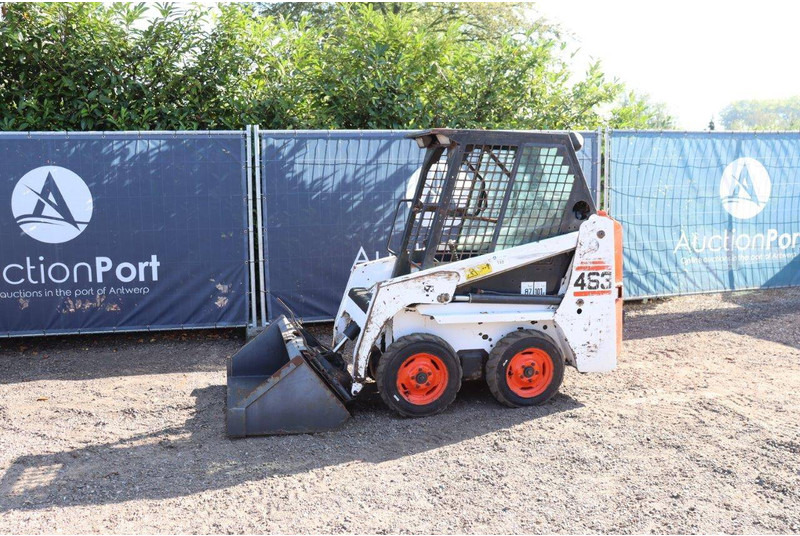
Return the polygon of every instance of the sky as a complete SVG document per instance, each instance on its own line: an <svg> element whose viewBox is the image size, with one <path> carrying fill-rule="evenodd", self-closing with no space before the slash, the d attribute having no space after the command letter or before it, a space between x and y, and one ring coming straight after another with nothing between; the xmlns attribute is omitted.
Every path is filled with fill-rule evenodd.
<svg viewBox="0 0 800 536"><path fill-rule="evenodd" d="M800 94L800 71L794 63L800 17L800 2L768 0L733 1L687 0L540 0L535 3L537 13L568 31L579 50L572 69L583 72L591 59L601 60L604 72L619 79L632 89L649 94L654 101L665 103L680 129L704 130L713 115L720 129L718 114L723 107L735 100L784 98Z"/></svg>

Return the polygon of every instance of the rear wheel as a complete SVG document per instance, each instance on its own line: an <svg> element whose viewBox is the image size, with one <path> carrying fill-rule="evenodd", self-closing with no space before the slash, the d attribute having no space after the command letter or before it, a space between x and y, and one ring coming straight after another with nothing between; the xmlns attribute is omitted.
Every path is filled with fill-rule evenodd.
<svg viewBox="0 0 800 536"><path fill-rule="evenodd" d="M459 359L450 346L441 338L427 334L415 334L399 338L391 344L379 359L376 377L378 389L383 400L387 405L402 416L411 417L429 416L441 412L454 401L461 384L462 371Z"/></svg>
<svg viewBox="0 0 800 536"><path fill-rule="evenodd" d="M488 386L494 397L500 402L511 407L531 406L541 404L551 398L558 390L563 380L564 368L563 356L553 341L548 337L533 331L517 331L502 338L492 351L486 365L485 373Z"/></svg>

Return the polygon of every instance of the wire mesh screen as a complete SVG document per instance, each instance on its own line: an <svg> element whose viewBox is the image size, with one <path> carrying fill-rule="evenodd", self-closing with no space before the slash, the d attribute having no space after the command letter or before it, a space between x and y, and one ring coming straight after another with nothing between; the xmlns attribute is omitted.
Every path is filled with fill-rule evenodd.
<svg viewBox="0 0 800 536"><path fill-rule="evenodd" d="M447 170L447 161L449 154L448 149L443 149L440 155L427 171L424 178L423 189L420 198L421 206L417 208L418 212L414 216L414 221L408 247L413 251L421 251L426 248L428 239L435 213L435 208L439 205L444 189Z"/></svg>
<svg viewBox="0 0 800 536"><path fill-rule="evenodd" d="M503 249L550 237L557 234L575 181L575 176L567 162L563 150L553 147L545 147L525 146L521 152L520 161L512 191L498 238L497 249Z"/></svg>
<svg viewBox="0 0 800 536"><path fill-rule="evenodd" d="M607 184L611 214L622 223L624 231L625 292L627 297L659 296L728 290L796 285L800 280L800 133L648 132L611 131L610 136L610 176Z"/></svg>
<svg viewBox="0 0 800 536"><path fill-rule="evenodd" d="M437 252L437 260L444 262L456 261L486 253L491 249L495 228L501 216L504 198L512 173L517 147L507 146L467 145L465 148L444 220L442 237Z"/></svg>

